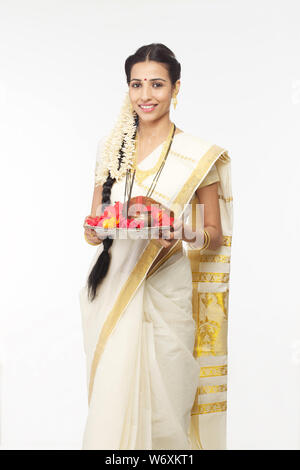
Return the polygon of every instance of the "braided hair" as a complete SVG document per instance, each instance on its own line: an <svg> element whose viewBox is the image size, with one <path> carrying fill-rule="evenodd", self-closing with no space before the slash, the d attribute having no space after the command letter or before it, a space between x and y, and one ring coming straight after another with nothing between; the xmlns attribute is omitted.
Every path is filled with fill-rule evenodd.
<svg viewBox="0 0 300 470"><path fill-rule="evenodd" d="M103 250L98 258L91 271L88 277L87 286L88 284L88 292L89 300L93 301L96 295L97 288L101 281L106 275L110 264L110 260L111 256L109 250L113 242L112 238L108 236L103 241ZM107 206L111 204L111 193L112 187L115 181L115 178L111 178L110 171L108 176L102 187L102 211ZM119 151L118 164L118 169L120 168L124 155L123 151L124 145L124 141L123 139L121 147ZM137 130L138 121L138 117L136 114L135 121L135 127ZM134 136L135 138L136 129Z"/></svg>
<svg viewBox="0 0 300 470"><path fill-rule="evenodd" d="M125 71L127 83L129 85L131 70L134 64L141 62L150 61L150 60L163 63L167 66L172 85L180 78L181 70L181 66L174 54L168 47L160 43L153 43L141 47L132 55L127 58L125 62ZM88 296L90 301L93 301L96 296L98 286L106 275L110 264L110 260L111 256L109 250L114 240L108 236L108 237L103 240L103 250L94 265L88 277L87 286L88 284ZM113 184L116 180L112 178L109 171L108 177L103 185L102 194L102 209L111 203L111 192ZM124 139L119 150L118 165L119 170L124 156L123 150L124 146ZM139 119L137 114L135 114L135 128L134 139L136 135Z"/></svg>

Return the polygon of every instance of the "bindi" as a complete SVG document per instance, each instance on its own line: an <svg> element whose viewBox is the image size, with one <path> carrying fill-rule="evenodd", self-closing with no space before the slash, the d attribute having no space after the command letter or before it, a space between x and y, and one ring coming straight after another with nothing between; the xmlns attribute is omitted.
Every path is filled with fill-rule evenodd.
<svg viewBox="0 0 300 470"><path fill-rule="evenodd" d="M148 78L144 78L144 81L148 80L146 79Z"/></svg>

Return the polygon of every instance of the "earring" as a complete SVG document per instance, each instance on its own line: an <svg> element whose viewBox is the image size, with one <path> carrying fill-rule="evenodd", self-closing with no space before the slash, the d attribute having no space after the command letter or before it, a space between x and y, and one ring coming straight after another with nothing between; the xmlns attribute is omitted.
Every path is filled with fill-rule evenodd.
<svg viewBox="0 0 300 470"><path fill-rule="evenodd" d="M175 93L173 97L173 102L174 110L175 110L177 103L177 96Z"/></svg>

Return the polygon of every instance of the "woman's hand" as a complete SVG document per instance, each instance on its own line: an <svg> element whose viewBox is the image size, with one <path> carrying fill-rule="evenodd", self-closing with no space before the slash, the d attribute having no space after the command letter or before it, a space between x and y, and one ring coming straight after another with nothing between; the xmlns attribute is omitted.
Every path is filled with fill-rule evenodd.
<svg viewBox="0 0 300 470"><path fill-rule="evenodd" d="M83 228L84 226L84 235L86 239L86 241L91 243L92 244L99 245L102 241L98 236L95 230L88 227L86 227L86 220L88 216L87 216L84 221Z"/></svg>
<svg viewBox="0 0 300 470"><path fill-rule="evenodd" d="M196 235L191 226L183 223L182 219L175 219L170 231L164 229L163 234L160 230L160 237L158 240L163 247L168 247L174 242L179 239L188 242L192 242L196 240Z"/></svg>
<svg viewBox="0 0 300 470"><path fill-rule="evenodd" d="M95 245L99 245L102 241L98 236L95 231L95 230L85 227L84 235L86 239L87 242Z"/></svg>

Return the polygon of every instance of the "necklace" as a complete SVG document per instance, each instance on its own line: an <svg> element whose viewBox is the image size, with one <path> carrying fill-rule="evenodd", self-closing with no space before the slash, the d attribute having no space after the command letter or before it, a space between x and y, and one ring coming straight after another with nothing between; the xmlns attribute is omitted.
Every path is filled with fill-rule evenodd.
<svg viewBox="0 0 300 470"><path fill-rule="evenodd" d="M154 177L152 182L148 190L146 196L150 198L155 188L160 175L164 166L171 147L176 129L176 127L174 123L173 124L167 140L166 141L163 147L160 158L159 159L159 163L161 162L157 172ZM156 170L156 166L155 164L155 168Z"/></svg>
<svg viewBox="0 0 300 470"><path fill-rule="evenodd" d="M176 130L176 126L173 122L168 137L163 146L161 154L155 166L149 170L142 170L137 167L137 134L135 141L135 157L133 167L133 175L131 169L127 169L126 174L125 188L124 197L124 206L126 200L130 201L134 180L136 179L138 183L143 182L145 178L156 171L156 173L150 186L147 192L146 197L151 197L152 194L155 188L160 175L164 166L172 144L174 135ZM125 208L126 216L128 216L128 207Z"/></svg>
<svg viewBox="0 0 300 470"><path fill-rule="evenodd" d="M135 178L138 184L142 184L145 179L152 174L156 173L160 168L166 157L169 151L170 145L172 142L176 127L174 123L172 123L168 136L163 146L160 156L155 164L152 168L145 170L140 169L137 164L138 144L138 138L137 133L135 138L134 167L136 171Z"/></svg>

